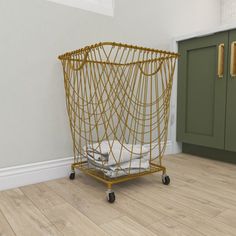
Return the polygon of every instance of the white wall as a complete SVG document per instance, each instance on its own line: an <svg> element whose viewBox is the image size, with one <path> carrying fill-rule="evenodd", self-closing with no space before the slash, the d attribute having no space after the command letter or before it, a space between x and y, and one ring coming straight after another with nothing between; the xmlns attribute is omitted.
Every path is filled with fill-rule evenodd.
<svg viewBox="0 0 236 236"><path fill-rule="evenodd" d="M118 41L163 49L171 49L171 38L180 35L217 26L219 22L219 7L218 0L148 0L115 0L115 14L114 18L64 6L43 0L0 0L0 133L0 168L10 166L67 157L72 155L72 149L69 129L65 106L62 71L57 56L63 52L78 48L88 44L100 41Z"/></svg>
<svg viewBox="0 0 236 236"><path fill-rule="evenodd" d="M86 10L94 12L101 14L112 16L114 15L114 1L112 0L47 0L68 6L75 7L76 7L80 9Z"/></svg>
<svg viewBox="0 0 236 236"><path fill-rule="evenodd" d="M220 0L221 4L221 24L231 24L231 23L236 21L236 1L234 0Z"/></svg>

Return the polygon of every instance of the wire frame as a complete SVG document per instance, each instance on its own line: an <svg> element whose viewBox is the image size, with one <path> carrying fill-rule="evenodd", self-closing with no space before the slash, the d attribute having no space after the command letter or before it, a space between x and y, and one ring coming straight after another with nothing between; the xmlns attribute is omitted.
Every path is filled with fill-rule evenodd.
<svg viewBox="0 0 236 236"><path fill-rule="evenodd" d="M140 173L143 171L142 162L142 157L148 155L149 163L157 163L162 167L162 159L166 146L168 131L168 125L171 91L174 71L178 54L159 50L117 43L104 42L87 47L71 52L59 56L63 66L66 101L73 143L74 159L74 163L84 163L83 168L97 173L104 178L108 178L107 174L108 158L112 158L112 164L116 167L112 177L119 177L121 171L125 175L133 175L132 160L138 158L139 165L136 164L135 173ZM98 153L101 157L100 164L96 165L90 162ZM120 167L127 153L129 157L126 161L126 169ZM107 153L103 153L102 146L105 142L108 148ZM119 149L119 152L114 153L114 148Z"/></svg>

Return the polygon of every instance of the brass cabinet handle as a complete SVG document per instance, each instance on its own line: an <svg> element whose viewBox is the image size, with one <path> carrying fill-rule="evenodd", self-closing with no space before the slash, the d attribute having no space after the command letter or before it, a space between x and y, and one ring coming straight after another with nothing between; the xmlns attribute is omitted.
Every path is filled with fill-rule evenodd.
<svg viewBox="0 0 236 236"><path fill-rule="evenodd" d="M224 70L224 45L223 43L219 45L218 48L218 70L217 72L218 78L223 78Z"/></svg>
<svg viewBox="0 0 236 236"><path fill-rule="evenodd" d="M235 41L231 43L231 58L230 67L230 71L231 77L236 77L236 62L235 58L236 54L236 41Z"/></svg>

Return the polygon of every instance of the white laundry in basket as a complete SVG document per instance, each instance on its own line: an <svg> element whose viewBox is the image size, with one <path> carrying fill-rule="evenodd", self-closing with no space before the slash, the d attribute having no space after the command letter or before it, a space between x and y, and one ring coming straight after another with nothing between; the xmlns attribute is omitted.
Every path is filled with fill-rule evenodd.
<svg viewBox="0 0 236 236"><path fill-rule="evenodd" d="M101 171L108 177L113 178L131 174L140 173L146 171L148 171L150 167L149 159L145 158L147 159L139 158L141 159L134 159L130 161L121 163L118 166L117 164L109 166L104 167L89 159L89 168L97 169Z"/></svg>
<svg viewBox="0 0 236 236"><path fill-rule="evenodd" d="M143 158L148 159L150 151L148 148L143 146L139 144L120 144L120 142L116 140L110 140L106 141L102 141L101 143L95 143L84 147L84 149L85 153L89 160L95 162L104 166L109 166L121 163L130 161L131 160L139 158Z"/></svg>

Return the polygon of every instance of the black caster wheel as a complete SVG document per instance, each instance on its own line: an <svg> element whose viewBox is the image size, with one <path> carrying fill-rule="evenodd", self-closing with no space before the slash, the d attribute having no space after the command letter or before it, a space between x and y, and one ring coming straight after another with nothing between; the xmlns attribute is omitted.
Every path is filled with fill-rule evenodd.
<svg viewBox="0 0 236 236"><path fill-rule="evenodd" d="M71 172L70 176L69 177L70 181L71 180L75 179L75 172Z"/></svg>
<svg viewBox="0 0 236 236"><path fill-rule="evenodd" d="M167 175L163 175L162 178L162 183L165 185L169 185L170 183L170 177Z"/></svg>
<svg viewBox="0 0 236 236"><path fill-rule="evenodd" d="M115 193L113 192L111 192L107 194L107 199L109 203L114 203L115 201Z"/></svg>

